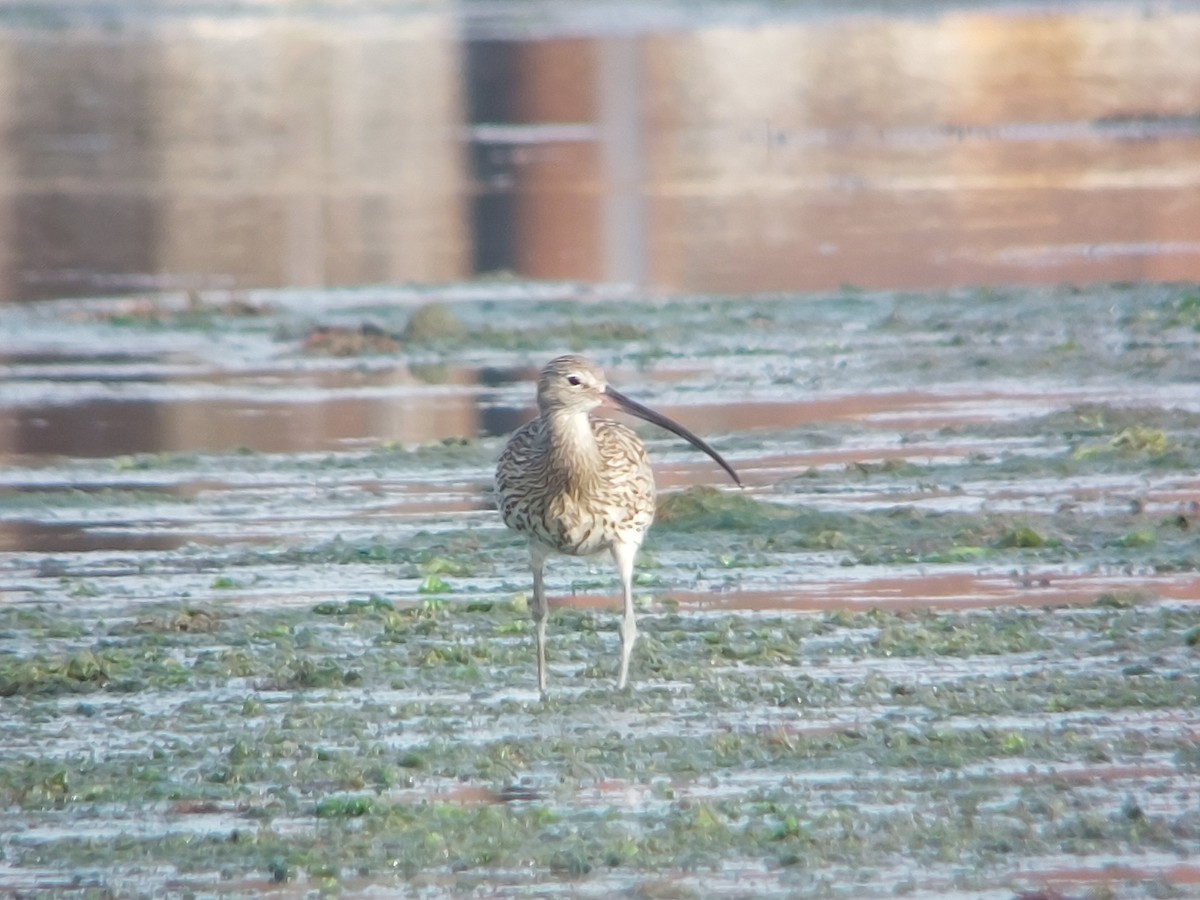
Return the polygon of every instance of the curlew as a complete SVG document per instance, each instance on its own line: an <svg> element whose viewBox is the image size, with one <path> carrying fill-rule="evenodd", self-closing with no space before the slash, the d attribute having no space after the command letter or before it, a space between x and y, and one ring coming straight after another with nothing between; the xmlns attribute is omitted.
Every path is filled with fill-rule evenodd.
<svg viewBox="0 0 1200 900"><path fill-rule="evenodd" d="M543 583L544 562L551 553L585 556L609 550L616 564L623 592L623 617L620 624L621 654L617 687L622 690L627 684L630 659L637 632L632 590L634 559L655 514L655 484L643 443L630 428L609 419L591 418L590 411L602 407L622 410L677 434L708 454L740 485L738 474L713 448L682 425L632 400L608 385L602 370L584 358L571 355L555 358L542 369L537 388L538 417L515 431L499 457L495 479L499 510L506 525L528 537L533 586L531 613L535 625L538 684L543 697L546 693L545 633L548 612Z"/></svg>

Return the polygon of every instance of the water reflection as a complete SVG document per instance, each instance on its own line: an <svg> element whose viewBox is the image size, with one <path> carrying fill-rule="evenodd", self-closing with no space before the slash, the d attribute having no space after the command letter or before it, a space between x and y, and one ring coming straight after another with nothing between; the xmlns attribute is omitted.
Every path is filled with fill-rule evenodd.
<svg viewBox="0 0 1200 900"><path fill-rule="evenodd" d="M15 408L3 414L4 431L13 436L5 451L16 455L94 457L163 452L224 452L244 449L259 452L313 452L345 449L392 440L409 445L430 444L452 435L473 436L479 432L481 417L477 398L467 394L449 397L424 394L390 393L372 397L332 396L307 401L291 398L253 400L245 397L208 397L114 401L84 399L79 402ZM521 411L502 409L482 416L484 426L510 431L522 422Z"/></svg>
<svg viewBox="0 0 1200 900"><path fill-rule="evenodd" d="M8 185L6 297L13 298L118 291L154 286L291 285L299 286L456 277L464 271L466 256L458 41L453 21L442 13L320 19L303 16L117 15L121 27L97 27L82 11L78 22L10 26L0 31L0 52L8 75L0 97L6 128L5 169L17 175Z"/></svg>
<svg viewBox="0 0 1200 900"><path fill-rule="evenodd" d="M0 16L0 172L0 296L8 300L172 286L312 286L457 278L501 268L534 277L624 281L670 291L746 291L1014 282L1200 278L1200 14L1188 8L1076 7L1056 12L947 7L921 16L823 13L789 21L765 7L751 25L630 13L619 33L597 31L583 10L513 16L517 23L444 3L388 13L358 3L334 16L295 10L265 15L190 12L184 3L169 17L113 11L105 23L76 8L52 22Z"/></svg>
<svg viewBox="0 0 1200 900"><path fill-rule="evenodd" d="M27 520L11 520L0 523L0 552L79 553L114 550L126 552L140 552L173 550L204 539L195 535L181 532L161 532L152 529L154 524L141 521L115 524L110 527L90 527L84 523L50 523Z"/></svg>

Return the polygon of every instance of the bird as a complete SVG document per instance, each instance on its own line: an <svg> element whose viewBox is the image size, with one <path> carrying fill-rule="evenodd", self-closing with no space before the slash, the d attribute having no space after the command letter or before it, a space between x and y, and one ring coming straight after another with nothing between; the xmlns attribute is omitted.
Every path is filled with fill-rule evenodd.
<svg viewBox="0 0 1200 900"><path fill-rule="evenodd" d="M495 477L497 505L506 526L527 537L533 586L530 610L535 632L538 688L543 699L547 696L545 638L548 613L543 574L545 562L553 553L587 557L607 550L615 562L623 594L623 616L620 623L620 661L616 689L626 689L631 655L637 634L632 588L634 559L655 516L657 491L644 444L631 428L610 419L590 416L597 408L622 410L680 436L715 460L739 487L743 483L735 470L718 452L684 426L622 394L609 385L602 370L584 357L566 354L550 361L540 372L537 389L538 416L512 433L498 459Z"/></svg>

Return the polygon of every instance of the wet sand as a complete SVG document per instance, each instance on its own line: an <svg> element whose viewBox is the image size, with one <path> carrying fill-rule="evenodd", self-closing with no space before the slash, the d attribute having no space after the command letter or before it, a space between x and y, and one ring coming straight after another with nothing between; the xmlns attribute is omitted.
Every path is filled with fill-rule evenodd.
<svg viewBox="0 0 1200 900"><path fill-rule="evenodd" d="M1 837L0 890L51 896L143 893L242 896L333 890L345 895L539 892L548 895L959 897L1191 895L1195 888L1198 603L1200 301L1187 286L678 299L644 306L630 335L627 301L537 284L497 301L475 284L430 293L284 294L101 301L5 308L4 468L0 472L0 794L10 826ZM531 414L531 374L548 354L583 344L627 392L703 433L741 471L747 489L727 488L712 464L669 436L645 431L664 496L636 572L642 629L630 695L614 695L616 582L606 560L552 560L551 701L539 703L534 687L525 550L491 510L489 477L505 431ZM389 351L330 357L308 338L315 326L400 335L422 300L437 298L461 327Z"/></svg>

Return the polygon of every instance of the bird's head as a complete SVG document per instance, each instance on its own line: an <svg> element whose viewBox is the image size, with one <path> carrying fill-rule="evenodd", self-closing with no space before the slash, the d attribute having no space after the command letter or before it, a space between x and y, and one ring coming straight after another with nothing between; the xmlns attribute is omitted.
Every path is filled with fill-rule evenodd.
<svg viewBox="0 0 1200 900"><path fill-rule="evenodd" d="M575 355L556 357L544 367L540 375L537 399L542 417L558 419L563 416L585 415L600 406L622 411L647 421L682 437L716 461L738 485L742 485L739 476L724 458L704 441L688 429L666 416L635 401L608 385L602 370L586 359Z"/></svg>
<svg viewBox="0 0 1200 900"><path fill-rule="evenodd" d="M585 358L574 355L556 357L542 369L538 385L537 402L542 415L570 413L586 413L606 402L607 383L603 371Z"/></svg>

